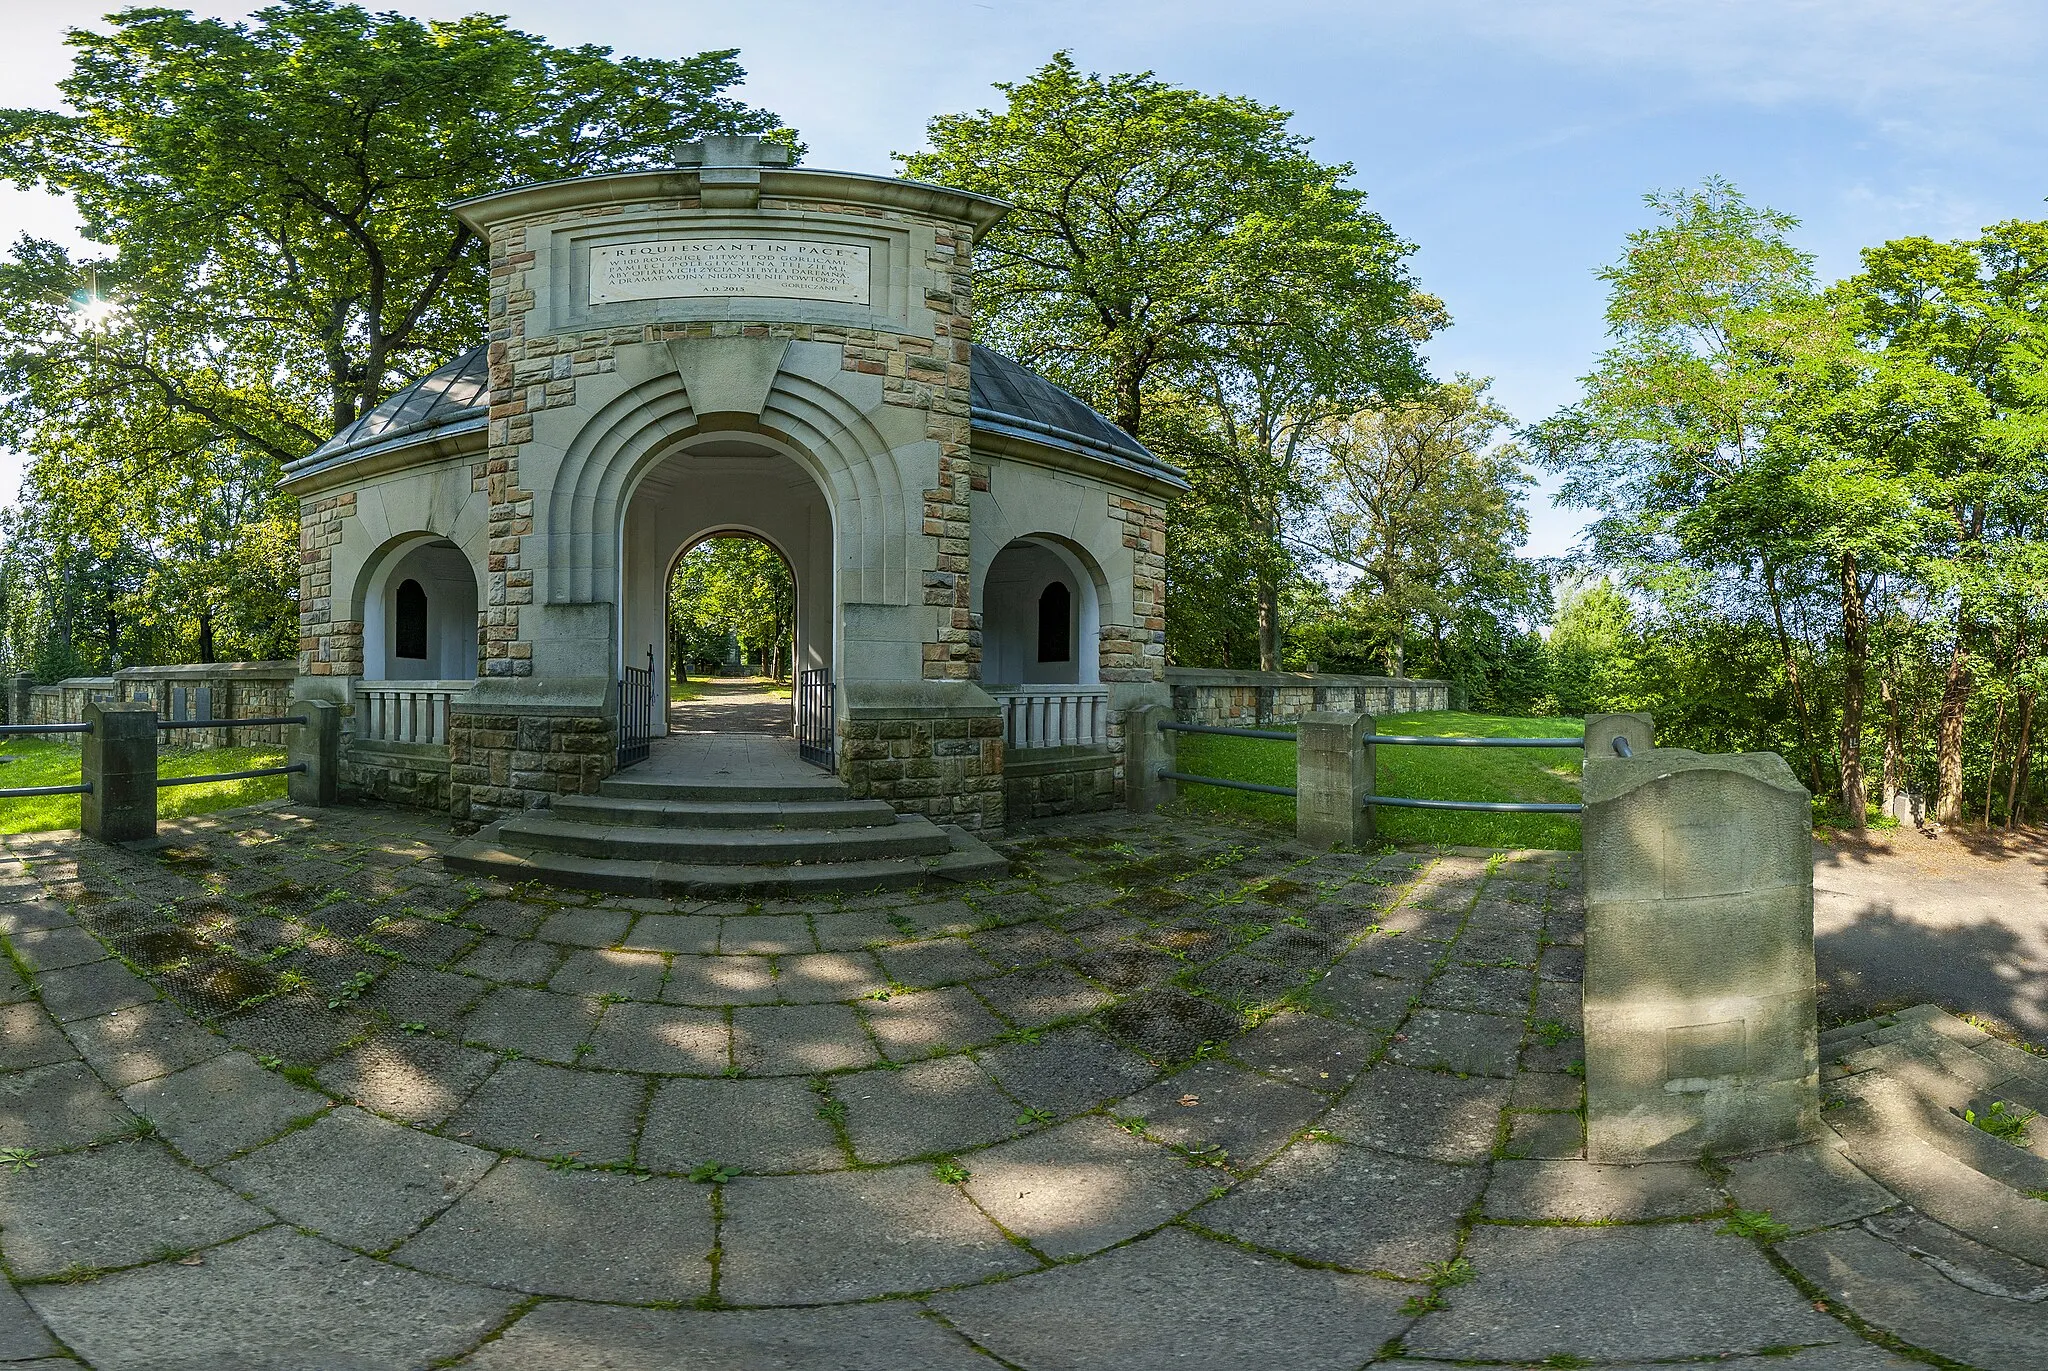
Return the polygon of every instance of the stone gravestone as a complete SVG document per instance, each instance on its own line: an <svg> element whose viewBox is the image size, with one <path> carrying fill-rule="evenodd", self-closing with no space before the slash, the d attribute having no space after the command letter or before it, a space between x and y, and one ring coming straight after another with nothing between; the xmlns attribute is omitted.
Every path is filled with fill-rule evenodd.
<svg viewBox="0 0 2048 1371"><path fill-rule="evenodd" d="M1651 749L1625 759L1589 747L1584 776L1583 830L1587 913L1584 998L1588 1158L1604 1163L1735 1153L1799 1142L1819 1133L1810 797L1777 754L1704 755L1680 749Z"/></svg>

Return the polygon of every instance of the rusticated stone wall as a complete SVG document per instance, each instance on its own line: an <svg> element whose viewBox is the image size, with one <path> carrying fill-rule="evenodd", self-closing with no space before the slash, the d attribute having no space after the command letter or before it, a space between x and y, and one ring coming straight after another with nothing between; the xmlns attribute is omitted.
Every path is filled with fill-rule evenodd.
<svg viewBox="0 0 2048 1371"><path fill-rule="evenodd" d="M1121 745L1106 745L1010 750L1005 757L1004 788L1006 822L1014 824L1066 815L1112 809L1118 805L1121 773Z"/></svg>
<svg viewBox="0 0 2048 1371"><path fill-rule="evenodd" d="M1183 722L1236 727L1257 727L1296 720L1306 714L1324 712L1384 715L1452 708L1452 684L1439 680L1173 668L1163 673L1171 689L1176 716Z"/></svg>
<svg viewBox="0 0 2048 1371"><path fill-rule="evenodd" d="M357 494L351 490L310 497L300 500L301 622L298 673L304 676L354 676L362 674L362 622L347 618L347 589L343 587L338 607L332 573L333 549L343 541L343 523L357 514ZM339 607L344 617L335 617Z"/></svg>
<svg viewBox="0 0 2048 1371"><path fill-rule="evenodd" d="M1004 747L1001 716L992 700L972 685L948 686L907 684L866 687L874 696L866 702L852 701L840 720L838 774L855 798L884 799L900 812L922 814L938 823L952 823L970 830L1000 830L1004 824ZM962 692L962 700L930 698L928 692Z"/></svg>
<svg viewBox="0 0 2048 1371"><path fill-rule="evenodd" d="M613 769L618 737L611 719L586 715L468 712L458 709L450 714L448 806L455 820L482 823L542 805L553 794L594 794L601 780Z"/></svg>

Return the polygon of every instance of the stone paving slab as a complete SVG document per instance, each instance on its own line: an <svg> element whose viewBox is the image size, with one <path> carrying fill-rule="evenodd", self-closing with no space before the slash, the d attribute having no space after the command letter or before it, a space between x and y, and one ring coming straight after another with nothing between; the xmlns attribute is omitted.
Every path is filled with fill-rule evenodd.
<svg viewBox="0 0 2048 1371"><path fill-rule="evenodd" d="M1032 1137L997 1145L970 1158L972 1173L965 1192L998 1223L1056 1261L1092 1252L1152 1230L1210 1197L1217 1178L1212 1170L1146 1141L1100 1118L1086 1117Z"/></svg>
<svg viewBox="0 0 2048 1371"><path fill-rule="evenodd" d="M120 1009L103 1016L71 1021L64 1030L104 1081L119 1089L193 1065L229 1050L226 1042L193 1023L181 1010L166 1001Z"/></svg>
<svg viewBox="0 0 2048 1371"><path fill-rule="evenodd" d="M525 1315L505 1334L458 1364L469 1371L583 1371L601 1366L606 1371L819 1371L987 1371L993 1364L959 1337L906 1303L818 1309L704 1312L637 1309L550 1302Z"/></svg>
<svg viewBox="0 0 2048 1371"><path fill-rule="evenodd" d="M154 987L116 960L102 960L40 973L36 978L37 991L46 1010L60 1022L98 1016L130 1006L147 1003L159 998Z"/></svg>
<svg viewBox="0 0 2048 1371"><path fill-rule="evenodd" d="M38 1004L28 1003L0 1007L0 1071L12 1071L76 1059L79 1055L70 1041Z"/></svg>
<svg viewBox="0 0 2048 1371"><path fill-rule="evenodd" d="M580 1071L537 1062L504 1062L445 1124L445 1134L499 1150L543 1157L570 1156L588 1165L628 1161L647 1085L642 1077L617 1073Z"/></svg>
<svg viewBox="0 0 2048 1371"><path fill-rule="evenodd" d="M1390 1059L1407 1066L1508 1079L1514 1075L1523 1026L1518 1018L1425 1008L1414 1011L1388 1050Z"/></svg>
<svg viewBox="0 0 2048 1371"><path fill-rule="evenodd" d="M208 1246L272 1224L272 1216L174 1158L160 1143L144 1139L39 1160L34 1169L0 1169L0 1247L15 1278L50 1277L72 1268L94 1269L128 1266L156 1259L164 1253Z"/></svg>
<svg viewBox="0 0 2048 1371"><path fill-rule="evenodd" d="M317 1078L326 1089L376 1112L410 1123L432 1126L446 1120L501 1062L497 1055L444 1039L401 1031L371 1039L318 1071Z"/></svg>
<svg viewBox="0 0 2048 1371"><path fill-rule="evenodd" d="M636 1155L639 1166L658 1171L686 1172L704 1162L718 1162L756 1173L839 1169L848 1161L831 1126L817 1113L822 1099L802 1077L756 1079L668 1079L657 1086L640 1135Z"/></svg>
<svg viewBox="0 0 2048 1371"><path fill-rule="evenodd" d="M402 1265L516 1290L589 1299L638 1302L695 1300L710 1291L712 1242L711 1187L673 1179L594 1170L556 1169L537 1161L505 1159L449 1209L391 1255Z"/></svg>
<svg viewBox="0 0 2048 1371"><path fill-rule="evenodd" d="M0 1280L0 1360L12 1364L12 1371L23 1371L22 1362L31 1368L57 1366L75 1371L76 1362L33 1360L58 1352L58 1348L39 1318L12 1286Z"/></svg>
<svg viewBox="0 0 2048 1371"><path fill-rule="evenodd" d="M847 1005L799 1005L795 1006L745 1006L732 1010L732 1061L749 1074L774 1075L805 1074L873 1065L879 1058L855 1011Z"/></svg>
<svg viewBox="0 0 2048 1371"><path fill-rule="evenodd" d="M26 1296L51 1329L99 1371L306 1371L390 1371L395 1367L415 1367L465 1351L502 1319L514 1296L392 1267L280 1227L210 1250L196 1267L169 1261L83 1284L31 1286Z"/></svg>
<svg viewBox="0 0 2048 1371"><path fill-rule="evenodd" d="M2044 1303L1990 1296L1962 1285L1898 1247L1856 1227L1826 1230L1782 1244L1779 1252L1830 1298L1839 1300L1862 1316L1917 1345L1940 1348L1949 1355L1988 1368L2048 1366L2048 1318L2043 1318Z"/></svg>
<svg viewBox="0 0 2048 1371"><path fill-rule="evenodd" d="M1005 1033L1005 1026L966 985L890 994L886 999L870 999L860 1006L861 1015L881 1051L892 1061L908 1061L932 1054L992 1041Z"/></svg>
<svg viewBox="0 0 2048 1371"><path fill-rule="evenodd" d="M639 1003L617 1003L605 1008L602 1020L589 1036L590 1051L586 1059L589 1065L641 1072L719 1074L731 1063L730 1035L723 1015L714 1010Z"/></svg>
<svg viewBox="0 0 2048 1371"><path fill-rule="evenodd" d="M1014 1136L1030 1125L1015 1101L1001 1091L976 1062L962 1054L916 1063L894 1072L866 1072L834 1079L834 1095L847 1105L846 1130L858 1160L868 1163L888 1163L912 1157L983 1146Z"/></svg>
<svg viewBox="0 0 2048 1371"><path fill-rule="evenodd" d="M1465 1077L1386 1064L1364 1075L1321 1121L1319 1126L1351 1142L1368 1145L1384 1151L1448 1162L1477 1162L1492 1155L1509 1092L1508 1083L1485 1077Z"/></svg>
<svg viewBox="0 0 2048 1371"><path fill-rule="evenodd" d="M1102 1368L1172 1367L1179 1371L1243 1371L1246 1367L1275 1366L1297 1371L1352 1371L1408 1322L1398 1311L1411 1289L1395 1283L1298 1267L1215 1243L1173 1229L1090 1260L1001 1284L939 1295L931 1305L974 1341L1029 1371L1098 1371Z"/></svg>
<svg viewBox="0 0 2048 1371"><path fill-rule="evenodd" d="M821 1303L964 1284L1034 1268L1040 1263L1009 1241L957 1189L934 1178L927 1166L914 1164L863 1173L736 1180L724 1187L720 1292L725 1301L739 1305Z"/></svg>
<svg viewBox="0 0 2048 1371"><path fill-rule="evenodd" d="M139 1121L82 1062L61 1062L0 1077L0 1147L19 1147L45 1152L74 1148L134 1131Z"/></svg>
<svg viewBox="0 0 2048 1371"><path fill-rule="evenodd" d="M1286 1084L1224 1062L1203 1060L1123 1100L1118 1113L1146 1119L1146 1134L1177 1147L1204 1154L1219 1150L1233 1167L1247 1166L1267 1158L1328 1105L1326 1096Z"/></svg>
<svg viewBox="0 0 2048 1371"><path fill-rule="evenodd" d="M295 1121L329 1108L328 1097L292 1084L266 1069L245 1054L229 1052L163 1077L147 1080L125 1090L122 1097L130 1108L148 1119L176 1150L197 1165L208 1166L278 1135Z"/></svg>
<svg viewBox="0 0 2048 1371"><path fill-rule="evenodd" d="M1274 1251L1350 1269L1416 1277L1431 1263L1447 1260L1457 1253L1459 1221L1480 1196L1488 1178L1485 1169L1388 1155L1342 1143L1299 1142L1252 1179L1192 1216L1203 1226Z"/></svg>
<svg viewBox="0 0 2048 1371"><path fill-rule="evenodd" d="M1631 1222L1705 1214L1723 1208L1723 1199L1701 1168L1689 1163L1664 1163L1624 1166L1599 1165L1580 1160L1503 1160L1495 1162L1483 1210L1488 1218L1584 1222Z"/></svg>
<svg viewBox="0 0 2048 1371"><path fill-rule="evenodd" d="M1776 1221L1797 1230L1844 1224L1895 1206L1899 1200L1857 1168L1836 1145L1825 1143L1730 1161L1725 1187L1739 1208L1770 1213Z"/></svg>
<svg viewBox="0 0 2048 1371"><path fill-rule="evenodd" d="M345 1245L372 1251L385 1249L412 1233L481 1178L497 1158L488 1152L382 1120L353 1107L332 1109L316 1123L215 1169L215 1177L260 1201L280 1217Z"/></svg>
<svg viewBox="0 0 2048 1371"><path fill-rule="evenodd" d="M1705 1357L1777 1347L1855 1341L1841 1324L1814 1310L1748 1240L1720 1234L1706 1223L1618 1227L1475 1227L1464 1251L1476 1274L1471 1283L1448 1292L1449 1309L1425 1316L1403 1341L1408 1353L1448 1358L1525 1361L1570 1356L1599 1360Z"/></svg>

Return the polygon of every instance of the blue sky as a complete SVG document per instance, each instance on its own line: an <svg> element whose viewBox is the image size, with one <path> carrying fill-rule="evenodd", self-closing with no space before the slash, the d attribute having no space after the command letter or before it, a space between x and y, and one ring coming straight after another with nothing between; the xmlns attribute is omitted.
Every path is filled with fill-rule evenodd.
<svg viewBox="0 0 2048 1371"><path fill-rule="evenodd" d="M496 0L427 4L383 0L372 7L443 16L483 7L558 42L594 42L657 57L736 46L750 72L746 98L776 110L804 133L812 165L887 173L892 152L918 148L927 116L996 103L990 82L1024 76L1060 47L1096 71L1152 70L1173 83L1251 96L1290 109L1323 158L1352 162L1375 207L1419 249L1413 262L1424 286L1445 300L1456 323L1430 347L1439 371L1494 376L1496 397L1527 421L1563 405L1602 344L1600 289L1592 273L1646 217L1641 195L1725 175L1752 198L1801 217L1799 240L1829 277L1855 270L1857 249L1898 236L1964 237L1999 219L2048 217L2048 4L2024 0L1420 0L1080 3L1076 0L831 0L629 3L625 0ZM113 6L0 0L11 52L0 78L0 105L48 105L67 62L60 32ZM71 236L62 203L0 190L0 233ZM1531 552L1553 556L1570 548L1582 519L1536 498ZM17 469L0 462L0 493L12 494ZM249 7L196 4L203 12L240 15Z"/></svg>

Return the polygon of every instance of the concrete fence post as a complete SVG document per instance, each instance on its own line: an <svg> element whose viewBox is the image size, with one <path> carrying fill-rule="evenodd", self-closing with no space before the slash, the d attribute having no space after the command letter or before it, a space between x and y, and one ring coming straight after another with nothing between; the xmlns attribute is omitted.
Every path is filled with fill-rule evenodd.
<svg viewBox="0 0 2048 1371"><path fill-rule="evenodd" d="M1126 805L1132 813L1150 812L1177 798L1177 783L1159 777L1159 771L1176 769L1178 734L1160 730L1159 724L1175 721L1175 711L1168 706L1154 704L1134 707L1126 712L1124 724Z"/></svg>
<svg viewBox="0 0 2048 1371"><path fill-rule="evenodd" d="M1618 714L1593 714L1585 716L1585 757L1590 760L1595 757L1610 758L1618 756L1612 741L1618 736L1624 740L1631 752L1645 752L1655 747L1654 719L1650 713L1622 713Z"/></svg>
<svg viewBox="0 0 2048 1371"><path fill-rule="evenodd" d="M82 721L91 725L91 731L84 735L81 756L82 783L91 788L81 798L81 827L86 836L107 843L125 843L155 838L157 815L157 714L152 705L86 701Z"/></svg>
<svg viewBox="0 0 2048 1371"><path fill-rule="evenodd" d="M7 702L7 722L11 724L26 724L34 721L31 717L34 677L23 672L14 676L10 681Z"/></svg>
<svg viewBox="0 0 2048 1371"><path fill-rule="evenodd" d="M341 709L333 701L297 700L291 706L289 712L306 716L307 724L288 726L287 759L290 764L304 763L306 770L288 774L288 795L293 802L318 807L331 807L337 802L341 725Z"/></svg>
<svg viewBox="0 0 2048 1371"><path fill-rule="evenodd" d="M1297 729L1297 837L1300 842L1317 848L1370 846L1375 834L1374 814L1363 802L1373 791L1376 766L1372 742L1376 720L1369 714L1311 713L1300 718Z"/></svg>
<svg viewBox="0 0 2048 1371"><path fill-rule="evenodd" d="M1631 1162L1733 1153L1800 1142L1820 1132L1814 950L1810 796L1776 753L1704 755L1680 749L1643 749L1627 760L1589 746L1583 781L1583 835L1586 902L1584 1000L1588 1159L1599 1162Z"/></svg>

